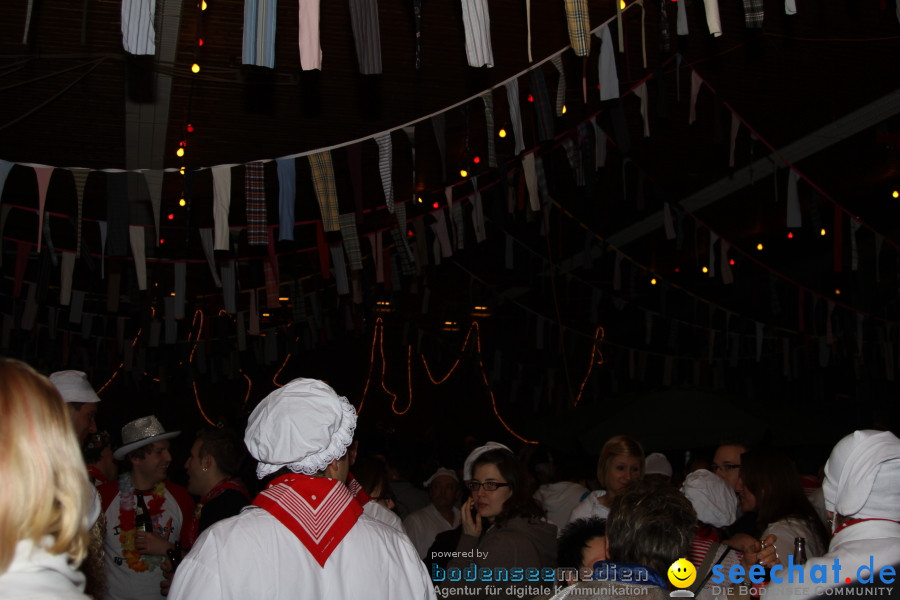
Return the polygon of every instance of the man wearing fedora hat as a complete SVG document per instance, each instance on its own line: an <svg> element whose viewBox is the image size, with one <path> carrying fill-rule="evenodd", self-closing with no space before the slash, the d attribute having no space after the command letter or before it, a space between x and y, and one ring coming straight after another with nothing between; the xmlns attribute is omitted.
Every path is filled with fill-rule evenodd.
<svg viewBox="0 0 900 600"><path fill-rule="evenodd" d="M406 535L366 515L345 484L349 470L347 448L351 443L356 424L355 407L320 380L296 379L268 395L250 415L244 439L250 454L258 461L257 477L271 477L265 490L238 515L219 522L206 529L176 571L169 595L170 600L261 600L291 598L394 600L435 599L435 592L424 565Z"/></svg>
<svg viewBox="0 0 900 600"><path fill-rule="evenodd" d="M185 543L192 528L194 503L187 490L166 480L172 457L169 451L170 439L179 435L181 431L167 432L157 418L152 415L131 421L122 428L122 446L114 452L114 458L130 463L131 471L99 487L103 511L107 520L107 532L104 544L108 591L107 600L158 600L160 596L160 584L164 577L161 567L168 549L175 548L175 542ZM145 514L149 514L149 524L142 525L146 520Z"/></svg>

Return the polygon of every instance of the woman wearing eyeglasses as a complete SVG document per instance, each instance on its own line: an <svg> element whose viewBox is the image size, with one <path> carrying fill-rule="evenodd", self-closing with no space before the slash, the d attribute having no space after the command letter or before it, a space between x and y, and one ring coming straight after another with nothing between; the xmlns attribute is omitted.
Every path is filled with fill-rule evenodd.
<svg viewBox="0 0 900 600"><path fill-rule="evenodd" d="M456 550L459 554L448 562L447 574L453 569L478 573L474 582L465 577L455 582L448 577L440 584L442 588L448 588L447 595L455 592L468 598L529 597L528 589L533 590L542 586L549 589L553 582L515 581L516 569L551 567L555 565L557 527L545 520L542 510L533 499L528 489L526 472L510 450L498 444L477 448L467 460L464 475L470 495L461 508L462 533ZM503 581L497 581L504 573L512 576ZM477 572L472 569L473 562L477 568Z"/></svg>

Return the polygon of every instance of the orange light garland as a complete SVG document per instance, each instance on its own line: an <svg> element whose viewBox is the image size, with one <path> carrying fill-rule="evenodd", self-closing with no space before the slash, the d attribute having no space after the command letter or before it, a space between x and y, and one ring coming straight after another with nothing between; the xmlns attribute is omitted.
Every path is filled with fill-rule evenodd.
<svg viewBox="0 0 900 600"><path fill-rule="evenodd" d="M604 363L604 358L600 348L605 332L602 326L598 326L595 331L592 346L591 357L586 375L580 386L579 391L572 406L577 406L581 399L585 387L589 379L595 364L599 365Z"/></svg>
<svg viewBox="0 0 900 600"><path fill-rule="evenodd" d="M396 401L397 395L387 389L385 382L386 362L383 349L384 325L382 317L377 317L375 324L375 330L373 334L373 338L372 347L370 353L370 366L360 404L357 410L357 414L361 414L371 381L374 364L375 348L377 341L380 350L382 367L381 372L381 387L388 395L392 397L392 407Z"/></svg>

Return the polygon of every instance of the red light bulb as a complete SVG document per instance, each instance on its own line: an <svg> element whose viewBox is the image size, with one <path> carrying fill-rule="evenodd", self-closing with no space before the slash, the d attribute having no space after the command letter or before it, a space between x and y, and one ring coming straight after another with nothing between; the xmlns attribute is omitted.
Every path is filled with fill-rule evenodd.
<svg viewBox="0 0 900 600"><path fill-rule="evenodd" d="M189 122L186 126L186 129L188 133L193 133L194 131L194 126L190 123Z"/></svg>
<svg viewBox="0 0 900 600"><path fill-rule="evenodd" d="M534 98L532 94L529 94L527 97L527 101L531 103L535 102L534 101Z"/></svg>
<svg viewBox="0 0 900 600"><path fill-rule="evenodd" d="M185 146L187 145L185 140L183 140L179 142L179 147L183 148L187 147Z"/></svg>
<svg viewBox="0 0 900 600"><path fill-rule="evenodd" d="M482 161L481 160L479 156L475 156L473 159L473 162L474 164L478 164Z"/></svg>
<svg viewBox="0 0 900 600"><path fill-rule="evenodd" d="M787 236L789 240L790 239L793 239L794 236L792 232L788 232Z"/></svg>
<svg viewBox="0 0 900 600"><path fill-rule="evenodd" d="M734 259L730 259L729 262L729 264L733 266L734 264L735 266L735 261Z"/></svg>
<svg viewBox="0 0 900 600"><path fill-rule="evenodd" d="M197 42L199 47L202 47L204 44L203 39L199 37Z"/></svg>
<svg viewBox="0 0 900 600"><path fill-rule="evenodd" d="M159 242L160 244L164 244L165 243L165 239L161 238L160 238Z"/></svg>
<svg viewBox="0 0 900 600"><path fill-rule="evenodd" d="M174 220L174 215L175 214L171 213L167 215L168 220Z"/></svg>
<svg viewBox="0 0 900 600"><path fill-rule="evenodd" d="M439 208L439 204L438 202L434 202L433 204L433 208L435 209Z"/></svg>

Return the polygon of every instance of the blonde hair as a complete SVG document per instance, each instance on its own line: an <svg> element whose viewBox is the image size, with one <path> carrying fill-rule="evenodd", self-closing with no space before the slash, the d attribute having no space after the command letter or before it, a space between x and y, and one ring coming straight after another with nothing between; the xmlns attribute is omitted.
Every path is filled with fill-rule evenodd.
<svg viewBox="0 0 900 600"><path fill-rule="evenodd" d="M633 437L626 435L617 435L610 438L602 447L597 467L597 479L599 484L602 489L606 489L607 485L606 476L607 467L611 459L616 456L635 457L640 459L640 477L642 478L644 474L645 464L645 458L644 451L641 444Z"/></svg>
<svg viewBox="0 0 900 600"><path fill-rule="evenodd" d="M67 554L76 565L84 559L88 542L87 517L93 494L66 406L53 384L26 364L18 360L0 357L0 433L0 557L0 575L8 569L18 541L31 540L53 554ZM49 545L41 543L46 535L53 538Z"/></svg>

